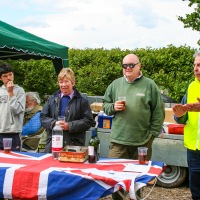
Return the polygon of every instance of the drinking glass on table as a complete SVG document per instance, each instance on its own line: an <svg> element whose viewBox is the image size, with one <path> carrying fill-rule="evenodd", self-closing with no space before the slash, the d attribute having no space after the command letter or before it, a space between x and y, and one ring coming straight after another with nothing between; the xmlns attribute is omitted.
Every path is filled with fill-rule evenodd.
<svg viewBox="0 0 200 200"><path fill-rule="evenodd" d="M65 116L58 116L58 121L65 121Z"/></svg>
<svg viewBox="0 0 200 200"><path fill-rule="evenodd" d="M138 147L138 156L139 164L146 164L147 150L149 149L146 147Z"/></svg>
<svg viewBox="0 0 200 200"><path fill-rule="evenodd" d="M3 143L4 153L10 153L11 152L12 142L12 138L3 138Z"/></svg>

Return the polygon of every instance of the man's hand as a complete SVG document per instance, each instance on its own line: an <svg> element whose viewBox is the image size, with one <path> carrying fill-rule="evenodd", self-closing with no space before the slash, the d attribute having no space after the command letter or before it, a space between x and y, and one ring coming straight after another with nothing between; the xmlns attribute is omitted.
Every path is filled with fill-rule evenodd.
<svg viewBox="0 0 200 200"><path fill-rule="evenodd" d="M200 112L200 102L196 102L198 103L195 103L185 104L190 107L189 111L192 112Z"/></svg>
<svg viewBox="0 0 200 200"><path fill-rule="evenodd" d="M187 106L180 104L175 104L172 108L172 110L175 116L177 117L181 117L187 113L185 112L189 111L187 110L191 108L188 106Z"/></svg>
<svg viewBox="0 0 200 200"><path fill-rule="evenodd" d="M13 96L14 96L14 85L13 81L8 81L6 87L7 87L7 91L8 91L10 97Z"/></svg>
<svg viewBox="0 0 200 200"><path fill-rule="evenodd" d="M174 105L174 107L172 108L172 112L173 111L175 116L177 117L181 117L181 116L185 115L185 113L189 111L190 112L200 112L200 98L197 98L197 99L199 102L194 103L190 103L182 105L183 104L178 104Z"/></svg>
<svg viewBox="0 0 200 200"><path fill-rule="evenodd" d="M121 111L125 110L125 104L121 101L116 101L114 105L115 112L116 111Z"/></svg>

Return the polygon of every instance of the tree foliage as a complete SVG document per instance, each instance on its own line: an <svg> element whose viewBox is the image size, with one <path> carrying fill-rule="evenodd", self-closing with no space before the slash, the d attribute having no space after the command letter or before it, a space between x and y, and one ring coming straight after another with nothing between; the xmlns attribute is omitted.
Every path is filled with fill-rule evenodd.
<svg viewBox="0 0 200 200"><path fill-rule="evenodd" d="M178 20L184 23L184 28L192 28L192 30L195 30L199 32L200 30L200 1L198 0L181 0L184 1L189 1L189 2L188 6L190 7L194 6L194 12L190 13L191 14L186 14L186 17L185 18L181 16L178 17ZM200 45L200 40L197 41L198 45Z"/></svg>
<svg viewBox="0 0 200 200"><path fill-rule="evenodd" d="M23 87L26 92L31 91L38 91L42 99L45 99L45 96L50 94L54 91L58 89L57 79L56 74L51 61L47 60L39 60L41 61L33 60L26 61L20 60L15 61L11 60L7 60L6 63L10 64L13 68L14 72L14 78L15 83ZM4 62L6 61L1 61Z"/></svg>
<svg viewBox="0 0 200 200"><path fill-rule="evenodd" d="M109 50L101 48L97 49L86 49L82 50L78 49L69 49L69 66L74 71L76 79L76 86L79 91L83 93L87 93L89 95L100 96L104 95L106 89L113 80L122 76L122 68L121 63L124 56L130 53L134 53L139 57L142 67L141 69L144 76L148 77L154 80L161 90L167 95L179 102L185 93L190 82L194 81L193 66L194 59L193 55L196 50L186 46L176 47L170 44L169 46L157 49L149 47L145 49L122 50L118 48ZM45 95L49 95L53 93L58 89L57 78L52 62L47 60L35 61L36 60L24 61L20 60L16 61L9 60L5 62L10 63L13 67L15 75L15 83L23 87L27 91L38 91L40 95L44 100Z"/></svg>
<svg viewBox="0 0 200 200"><path fill-rule="evenodd" d="M158 85L160 89L165 91L167 95L171 96L174 99L179 102L185 93L188 86L191 81L194 80L193 69L193 55L196 50L186 46L176 47L170 44L167 48L154 49L150 48L143 49L125 50L121 50L117 48L109 50L102 49L88 49L82 50L74 49L70 49L69 53L70 67L75 71L77 82L77 87L81 92L86 93L90 95L103 95L108 85L114 80L122 76L122 70L121 63L124 56L130 53L136 54L140 59L142 66L142 74L154 80Z"/></svg>

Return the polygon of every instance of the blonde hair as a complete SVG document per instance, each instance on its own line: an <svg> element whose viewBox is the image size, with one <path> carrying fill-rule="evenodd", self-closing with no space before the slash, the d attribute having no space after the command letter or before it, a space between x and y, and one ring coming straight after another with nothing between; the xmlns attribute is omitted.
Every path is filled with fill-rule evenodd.
<svg viewBox="0 0 200 200"><path fill-rule="evenodd" d="M60 81L65 77L71 81L74 86L75 84L75 80L74 71L73 73L72 69L68 68L63 68L60 72L58 76L58 81Z"/></svg>

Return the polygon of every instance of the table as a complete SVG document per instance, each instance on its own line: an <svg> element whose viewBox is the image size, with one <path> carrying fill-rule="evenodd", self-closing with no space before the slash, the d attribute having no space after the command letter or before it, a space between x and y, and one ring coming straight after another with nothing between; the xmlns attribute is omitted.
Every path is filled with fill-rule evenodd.
<svg viewBox="0 0 200 200"><path fill-rule="evenodd" d="M162 173L165 164L161 162L151 161L146 165L139 166L137 160L117 159L113 159L103 158L95 164L91 164L87 162L83 163L79 163L61 162L52 158L51 154L39 153L17 152L11 152L11 154L6 154L0 151L0 198L16 199L43 200L45 199L50 200L61 200L65 199L76 200L94 200L108 195L122 188L129 192L131 199L135 199L135 192L148 184L148 182L155 178ZM132 172L132 170L124 171L125 166L127 168L133 167L133 171L137 171L143 168L142 172Z"/></svg>

